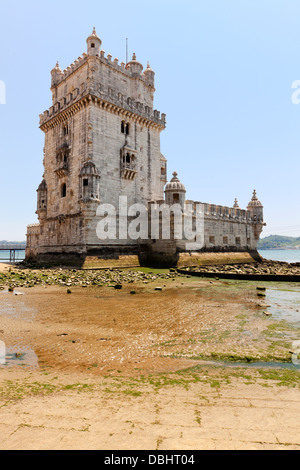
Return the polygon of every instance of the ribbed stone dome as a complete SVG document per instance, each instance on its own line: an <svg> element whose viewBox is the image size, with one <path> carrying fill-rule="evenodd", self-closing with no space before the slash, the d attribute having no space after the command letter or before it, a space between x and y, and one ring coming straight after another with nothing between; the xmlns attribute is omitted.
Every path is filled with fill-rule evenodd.
<svg viewBox="0 0 300 470"><path fill-rule="evenodd" d="M257 195L256 190L254 190L252 199L251 200L248 205L248 207L263 207L261 202L258 199Z"/></svg>
<svg viewBox="0 0 300 470"><path fill-rule="evenodd" d="M143 65L139 62L137 61L136 54L134 53L131 61L126 64L126 69L128 69L132 71L132 73L137 73L139 76L143 71Z"/></svg>
<svg viewBox="0 0 300 470"><path fill-rule="evenodd" d="M38 191L48 190L47 189L47 185L45 179L43 179L43 180L40 185L39 184Z"/></svg>
<svg viewBox="0 0 300 470"><path fill-rule="evenodd" d="M165 190L166 191L177 191L186 192L186 189L183 183L181 183L176 172L174 172L173 175L173 177L170 182L166 185Z"/></svg>

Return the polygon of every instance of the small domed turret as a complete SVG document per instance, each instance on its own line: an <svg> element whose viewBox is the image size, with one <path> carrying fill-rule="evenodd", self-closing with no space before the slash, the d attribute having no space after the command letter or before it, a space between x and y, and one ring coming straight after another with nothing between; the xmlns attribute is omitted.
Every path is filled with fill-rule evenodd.
<svg viewBox="0 0 300 470"><path fill-rule="evenodd" d="M93 32L87 39L87 54L91 56L100 56L101 47L102 43L101 39L97 36L96 30L94 27Z"/></svg>
<svg viewBox="0 0 300 470"><path fill-rule="evenodd" d="M180 204L183 206L185 202L185 199L186 189L183 183L181 183L176 172L173 172L173 177L170 182L166 185L165 190L165 195L166 203L170 205L175 204Z"/></svg>
<svg viewBox="0 0 300 470"><path fill-rule="evenodd" d="M63 73L59 65L59 63L58 61L56 65L51 71L51 87L56 86L60 81L63 75Z"/></svg>
<svg viewBox="0 0 300 470"><path fill-rule="evenodd" d="M36 213L38 214L40 220L41 219L45 217L46 217L47 209L47 185L45 179L43 179L37 190L37 196L38 194L37 201L37 209Z"/></svg>
<svg viewBox="0 0 300 470"><path fill-rule="evenodd" d="M136 54L134 53L131 61L127 63L126 68L126 69L131 71L134 77L135 76L139 76L142 74L143 70L143 65L139 62L138 62L136 58Z"/></svg>
<svg viewBox="0 0 300 470"><path fill-rule="evenodd" d="M261 202L258 199L256 191L254 189L252 198L248 205L247 210L251 212L252 212L252 216L254 220L254 221L258 222L258 223L263 221L263 206Z"/></svg>
<svg viewBox="0 0 300 470"><path fill-rule="evenodd" d="M144 72L145 82L146 80L147 85L154 87L155 77L155 73L151 68L149 62L148 62L146 70Z"/></svg>

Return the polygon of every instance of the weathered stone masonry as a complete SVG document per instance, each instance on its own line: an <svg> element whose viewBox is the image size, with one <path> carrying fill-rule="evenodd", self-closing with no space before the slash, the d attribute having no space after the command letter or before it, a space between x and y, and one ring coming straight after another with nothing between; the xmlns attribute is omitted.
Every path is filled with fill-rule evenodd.
<svg viewBox="0 0 300 470"><path fill-rule="evenodd" d="M153 108L155 88L155 75L149 64L145 70L133 54L132 60L126 64L105 54L101 48L102 43L94 30L87 40L87 51L65 70L61 70L58 63L51 73L52 106L40 116L40 127L45 135L43 180L37 191L37 212L39 223L28 227L27 238L27 258L38 258L47 255L69 254L84 255L97 252L103 256L128 253L143 254L145 259L157 256L176 259L176 253L186 251L185 240L112 240L99 240L96 233L96 227L99 220L95 214L100 202L118 207L120 196L127 196L129 205L140 203L150 207L156 202L172 205L177 202L184 206L195 202L185 200L186 190L175 173L167 186L167 162L160 149L160 135L166 126L166 116ZM203 251L244 251L255 250L263 225L263 208L255 192L247 210L241 210L236 201L233 208L204 204L205 230Z"/></svg>

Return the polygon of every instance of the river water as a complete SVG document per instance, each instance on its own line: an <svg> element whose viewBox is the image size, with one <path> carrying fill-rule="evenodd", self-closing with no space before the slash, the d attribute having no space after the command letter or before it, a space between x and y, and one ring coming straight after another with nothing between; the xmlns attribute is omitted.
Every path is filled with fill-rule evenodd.
<svg viewBox="0 0 300 470"><path fill-rule="evenodd" d="M10 256L10 252L8 251L1 251L0 249L0 263L1 261L5 262L5 260L9 261ZM25 250L15 251L16 261L21 261L25 259Z"/></svg>
<svg viewBox="0 0 300 470"><path fill-rule="evenodd" d="M290 263L299 262L300 262L300 250L292 249L288 250L259 250L259 254L264 258L269 260L278 261L282 261Z"/></svg>

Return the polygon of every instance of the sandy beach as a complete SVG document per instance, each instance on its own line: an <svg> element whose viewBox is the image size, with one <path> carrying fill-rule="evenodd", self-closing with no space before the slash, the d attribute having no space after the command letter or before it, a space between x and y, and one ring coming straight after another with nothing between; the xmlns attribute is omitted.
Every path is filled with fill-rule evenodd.
<svg viewBox="0 0 300 470"><path fill-rule="evenodd" d="M104 449L126 450L279 449L300 449L299 419L300 415L299 392L300 370L290 368L293 343L299 339L299 326L267 314L269 297L258 296L259 283L235 282L184 276L160 277L153 273L149 278L137 278L135 283L123 282L119 289L113 285L97 286L93 285L79 286L38 285L30 288L18 287L8 293L8 285L0 290L0 340L6 345L6 364L0 367L0 427L1 431L0 449ZM284 286L297 291L298 286ZM273 285L272 289L283 288ZM3 274L4 265L0 265Z"/></svg>

